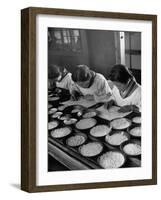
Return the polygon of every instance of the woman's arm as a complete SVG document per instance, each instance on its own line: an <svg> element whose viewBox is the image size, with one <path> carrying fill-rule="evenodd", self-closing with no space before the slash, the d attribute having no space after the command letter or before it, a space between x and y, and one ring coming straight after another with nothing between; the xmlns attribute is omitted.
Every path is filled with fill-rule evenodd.
<svg viewBox="0 0 161 200"><path fill-rule="evenodd" d="M104 104L105 108L108 109L113 106L117 105L115 101L112 99L110 100Z"/></svg>
<svg viewBox="0 0 161 200"><path fill-rule="evenodd" d="M77 100L82 96L83 96L81 92L78 87L77 87L75 83L74 83L71 85L70 92L72 100L76 101Z"/></svg>
<svg viewBox="0 0 161 200"><path fill-rule="evenodd" d="M108 84L107 80L103 77L102 79L98 80L97 86L96 90L94 94L94 97L97 102L106 102L111 98L112 94L112 92Z"/></svg>
<svg viewBox="0 0 161 200"><path fill-rule="evenodd" d="M139 113L139 108L135 105L125 105L127 106L122 106L119 110L119 112L124 112L122 113L128 112L132 112L130 111L134 112Z"/></svg>

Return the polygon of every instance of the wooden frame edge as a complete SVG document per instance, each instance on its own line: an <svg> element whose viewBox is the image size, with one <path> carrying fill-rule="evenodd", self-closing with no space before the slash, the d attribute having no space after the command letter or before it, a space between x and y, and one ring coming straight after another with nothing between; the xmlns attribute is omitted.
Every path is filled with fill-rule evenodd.
<svg viewBox="0 0 161 200"><path fill-rule="evenodd" d="M155 184L157 184L157 17L155 14L152 19L152 98L152 131L153 135L152 140L152 177L154 181Z"/></svg>
<svg viewBox="0 0 161 200"><path fill-rule="evenodd" d="M24 9L21 13L21 189L25 191L29 191L28 187L29 185L29 154L28 150L29 146L29 139L27 135L29 131L28 129L29 127L29 115L28 106L29 86L29 73L28 69L29 61L29 47L28 43L29 35L29 31L25 31L30 29L29 28L29 14L28 9Z"/></svg>
<svg viewBox="0 0 161 200"><path fill-rule="evenodd" d="M148 180L125 181L121 181L107 182L85 183L77 184L53 185L40 186L36 186L32 188L28 191L29 193L46 192L66 191L71 190L79 190L96 189L110 188L121 187L128 187L139 186L143 186L156 185L156 182L152 179L146 179Z"/></svg>
<svg viewBox="0 0 161 200"><path fill-rule="evenodd" d="M21 189L28 192L32 191L36 184L36 66L36 51L36 16L32 15L30 7L25 9L21 10Z"/></svg>
<svg viewBox="0 0 161 200"><path fill-rule="evenodd" d="M117 12L99 11L82 10L70 9L55 8L39 7L28 7L27 10L28 8L30 12L36 14L36 15L38 14L59 15L68 16L93 17L108 18L119 19L119 18L123 19L146 20L153 20L156 15L150 14L133 13Z"/></svg>

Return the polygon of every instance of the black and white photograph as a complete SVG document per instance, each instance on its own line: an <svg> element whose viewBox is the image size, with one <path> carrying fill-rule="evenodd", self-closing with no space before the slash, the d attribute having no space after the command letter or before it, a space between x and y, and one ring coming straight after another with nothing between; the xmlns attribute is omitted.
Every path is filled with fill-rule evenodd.
<svg viewBox="0 0 161 200"><path fill-rule="evenodd" d="M48 172L60 171L79 170L106 169L105 170L116 168L140 168L142 165L142 147L141 143L142 133L142 123L141 112L142 92L141 71L142 73L141 59L142 51L141 46L142 36L141 32L91 29L66 28L60 27L48 27L47 34L48 42L47 46L48 64L48 106L47 111L48 119Z"/></svg>

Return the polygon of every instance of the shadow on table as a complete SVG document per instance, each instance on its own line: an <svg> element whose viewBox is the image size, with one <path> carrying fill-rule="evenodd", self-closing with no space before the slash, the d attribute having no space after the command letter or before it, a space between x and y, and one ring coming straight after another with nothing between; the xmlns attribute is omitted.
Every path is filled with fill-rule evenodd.
<svg viewBox="0 0 161 200"><path fill-rule="evenodd" d="M10 185L15 188L18 189L20 189L20 184L16 183L11 183Z"/></svg>

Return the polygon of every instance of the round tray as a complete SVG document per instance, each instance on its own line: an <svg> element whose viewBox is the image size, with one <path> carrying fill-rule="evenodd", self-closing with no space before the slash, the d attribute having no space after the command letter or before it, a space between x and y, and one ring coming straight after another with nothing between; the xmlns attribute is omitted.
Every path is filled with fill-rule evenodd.
<svg viewBox="0 0 161 200"><path fill-rule="evenodd" d="M104 137L111 132L112 127L109 126L105 124L100 124L98 125L97 125L91 128L90 130L90 134L92 137L99 138L103 138ZM107 133L102 134L104 135L97 135L97 136L93 134L92 135L92 131L97 127L101 127L99 126L107 127L108 130Z"/></svg>
<svg viewBox="0 0 161 200"><path fill-rule="evenodd" d="M53 120L49 122L48 123L48 131L50 131L58 127L59 126L59 122L57 120ZM49 129L49 124L52 124L52 122L57 124L58 125L54 127Z"/></svg>
<svg viewBox="0 0 161 200"><path fill-rule="evenodd" d="M86 109L88 110L84 110L82 114L82 118L86 118L85 119L89 118L93 118L97 116L98 112L97 110L93 109ZM85 116L89 113L92 113L95 115L91 116ZM95 113L96 114L94 114L94 113Z"/></svg>
<svg viewBox="0 0 161 200"><path fill-rule="evenodd" d="M120 145L120 148L122 152L126 155L130 157L137 157L141 156L141 151L139 154L135 154L134 156L134 154L130 154L124 151L124 147L129 144L136 144L140 145L141 148L141 141L136 139L132 139L128 141L126 141Z"/></svg>
<svg viewBox="0 0 161 200"><path fill-rule="evenodd" d="M75 124L75 128L79 130L89 130L90 129L97 124L97 120L93 118L88 118L84 119L81 119ZM88 127L83 127L82 125L82 128L78 127L78 122L79 124L82 120L82 124L84 121L84 123L88 121L86 120L90 120L94 122L93 123L92 125Z"/></svg>
<svg viewBox="0 0 161 200"><path fill-rule="evenodd" d="M111 150L107 151L103 154L98 157L97 162L102 168L106 169L119 168L123 167L126 162L127 158L126 160L126 155L121 152L122 151L116 150ZM121 154L124 158L124 160L122 164L118 167L112 167L110 168L106 167L108 168L103 167L100 163L101 156L102 156L108 153L109 152L117 152Z"/></svg>
<svg viewBox="0 0 161 200"><path fill-rule="evenodd" d="M93 158L94 157L96 157L102 153L103 149L104 148L102 143L94 141L95 142L90 142L80 146L78 149L79 153L84 157L92 158L91 157ZM96 143L100 145L102 149L101 150L99 153L92 155L83 155L81 151L82 148L86 145L93 144L91 143L95 144L93 143L97 144Z"/></svg>
<svg viewBox="0 0 161 200"><path fill-rule="evenodd" d="M140 118L141 120L141 116L136 116L131 119L132 123L137 125L141 125L141 121L138 123L132 120L135 118Z"/></svg>
<svg viewBox="0 0 161 200"><path fill-rule="evenodd" d="M112 129L117 130L126 130L127 128L131 126L131 120L130 120L126 118L119 118L112 120L110 123L110 124L112 128ZM123 120L123 119L127 121L129 123L126 127L120 128L119 127L117 128L112 126L112 123L115 121L119 120Z"/></svg>
<svg viewBox="0 0 161 200"><path fill-rule="evenodd" d="M70 135L72 132L72 131L71 127L65 126L66 127L57 128L50 132L51 137L55 139L62 139L63 137L63 139ZM59 130L62 129L63 129L66 128L70 130L69 134L59 137L58 135L58 137L54 137L52 134L53 132L59 129Z"/></svg>
<svg viewBox="0 0 161 200"><path fill-rule="evenodd" d="M137 124L134 124L127 129L127 130L130 136L134 138L141 138L141 135L137 135L139 136L131 134L131 130L135 128L140 127L141 129L141 125Z"/></svg>
<svg viewBox="0 0 161 200"><path fill-rule="evenodd" d="M74 147L78 147L84 144L87 140L87 135L83 133L76 133L73 135L68 137L65 142L67 146L74 148ZM69 141L70 138L75 137L77 136L83 136L85 140L84 141L84 142L78 145L69 145L68 141Z"/></svg>
<svg viewBox="0 0 161 200"><path fill-rule="evenodd" d="M109 133L109 135L105 136L105 142L109 145L114 147L118 147L124 142L126 141L120 142L122 143L120 144L112 144L108 141L107 137L109 136L109 137L115 134L120 134L118 133L125 135L127 138L126 142L127 141L130 140L130 135L125 131L111 131L113 132Z"/></svg>

